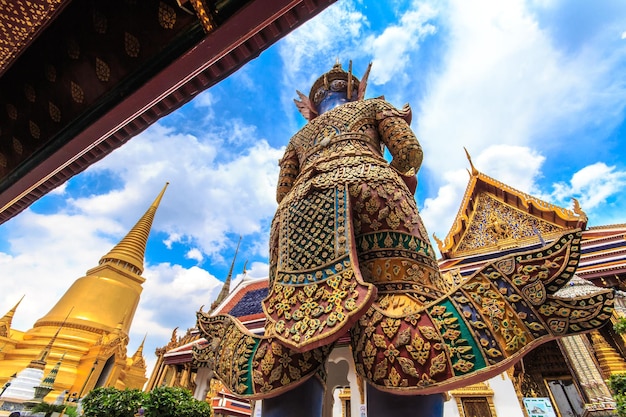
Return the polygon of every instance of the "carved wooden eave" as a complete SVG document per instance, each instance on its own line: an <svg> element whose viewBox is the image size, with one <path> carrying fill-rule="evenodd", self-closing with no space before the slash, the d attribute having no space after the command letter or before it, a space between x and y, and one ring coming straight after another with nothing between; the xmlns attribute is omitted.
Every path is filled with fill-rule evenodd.
<svg viewBox="0 0 626 417"><path fill-rule="evenodd" d="M332 4L336 0L226 0L215 2L180 0L109 1L93 2L54 0L7 0L0 9L0 223L7 221L42 196L104 157L161 118L185 104L198 94L227 77L288 33Z"/></svg>
<svg viewBox="0 0 626 417"><path fill-rule="evenodd" d="M502 251L527 246L542 241L547 241L559 235L565 230L586 227L587 217L582 211L577 212L559 207L522 192L477 171L473 170L460 207L450 231L443 242L437 242L443 259L451 259Z"/></svg>
<svg viewBox="0 0 626 417"><path fill-rule="evenodd" d="M581 261L577 270L577 275L590 281L599 286L619 288L623 290L626 289L626 224L617 224L591 227L584 232L583 236Z"/></svg>

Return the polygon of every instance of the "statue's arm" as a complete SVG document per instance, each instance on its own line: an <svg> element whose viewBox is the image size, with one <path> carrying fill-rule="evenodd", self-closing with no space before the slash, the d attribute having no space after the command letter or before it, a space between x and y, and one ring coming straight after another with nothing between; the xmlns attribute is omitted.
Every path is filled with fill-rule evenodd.
<svg viewBox="0 0 626 417"><path fill-rule="evenodd" d="M299 172L299 162L295 148L291 142L290 142L286 149L283 157L279 162L279 169L280 167L276 196L277 202L280 203L281 201L291 189Z"/></svg>
<svg viewBox="0 0 626 417"><path fill-rule="evenodd" d="M422 149L417 139L409 125L411 114L411 109L407 104L400 110L396 109L388 103L382 101L376 116L378 123L378 130L382 141L387 147L393 158L391 164L392 167L402 174L412 176L416 174L421 165L423 157Z"/></svg>

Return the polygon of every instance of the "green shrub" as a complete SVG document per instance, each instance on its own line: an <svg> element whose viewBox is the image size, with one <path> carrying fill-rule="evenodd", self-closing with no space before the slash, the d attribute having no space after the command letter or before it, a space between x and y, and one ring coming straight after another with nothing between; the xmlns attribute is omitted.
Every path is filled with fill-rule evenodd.
<svg viewBox="0 0 626 417"><path fill-rule="evenodd" d="M211 409L208 403L194 399L190 391L184 388L164 387L158 387L151 391L143 405L146 417L211 417Z"/></svg>
<svg viewBox="0 0 626 417"><path fill-rule="evenodd" d="M85 417L133 417L146 398L146 394L139 390L131 390L127 389L122 391L114 388L97 388L93 390L83 399L82 406Z"/></svg>
<svg viewBox="0 0 626 417"><path fill-rule="evenodd" d="M148 393L144 393L138 390L127 390L121 391L114 388L98 388L93 390L83 399L82 404L85 417L134 417L140 407L144 409L144 417L212 417L211 408L208 403L194 399L190 391L182 388L159 387Z"/></svg>

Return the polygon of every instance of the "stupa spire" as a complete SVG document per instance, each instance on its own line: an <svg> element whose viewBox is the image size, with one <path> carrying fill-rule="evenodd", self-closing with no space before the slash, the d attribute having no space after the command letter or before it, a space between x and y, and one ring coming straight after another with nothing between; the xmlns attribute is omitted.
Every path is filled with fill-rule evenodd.
<svg viewBox="0 0 626 417"><path fill-rule="evenodd" d="M100 265L108 262L117 263L121 262L134 272L140 276L143 271L143 266L146 246L154 217L163 195L169 183L168 181L162 190L143 216L138 221L135 225L121 241L107 254L100 259Z"/></svg>
<svg viewBox="0 0 626 417"><path fill-rule="evenodd" d="M44 379L41 384L41 387L50 388L50 390L52 389L55 381L62 362L65 356L65 352L57 362L53 368Z"/></svg>
<svg viewBox="0 0 626 417"><path fill-rule="evenodd" d="M15 306L6 313L0 320L0 337L9 337L9 335L12 323L12 320L17 309L17 308L23 300L24 296L22 296Z"/></svg>
<svg viewBox="0 0 626 417"><path fill-rule="evenodd" d="M212 311L224 301L227 297L230 292L230 285L234 268L235 261L237 256L242 238L241 235L230 267L228 275L216 300L212 303L211 307L211 311Z"/></svg>
<svg viewBox="0 0 626 417"><path fill-rule="evenodd" d="M62 324L59 327L54 335L40 354L39 358L32 360L28 366L28 368L32 368L39 369L43 370L47 364L46 360L52 349L53 345L71 313L72 309L68 313Z"/></svg>
<svg viewBox="0 0 626 417"><path fill-rule="evenodd" d="M141 343L134 354L132 358L133 358L133 362L135 362L137 358L138 359L143 357L143 351L145 342L147 335L146 333Z"/></svg>

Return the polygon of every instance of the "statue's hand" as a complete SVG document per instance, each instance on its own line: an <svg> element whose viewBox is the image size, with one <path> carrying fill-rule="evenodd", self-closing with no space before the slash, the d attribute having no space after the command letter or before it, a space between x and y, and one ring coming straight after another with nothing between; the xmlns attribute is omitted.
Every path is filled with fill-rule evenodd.
<svg viewBox="0 0 626 417"><path fill-rule="evenodd" d="M417 185L417 176L415 175L400 175L400 176L405 183L409 189L410 193L414 195L416 191Z"/></svg>

